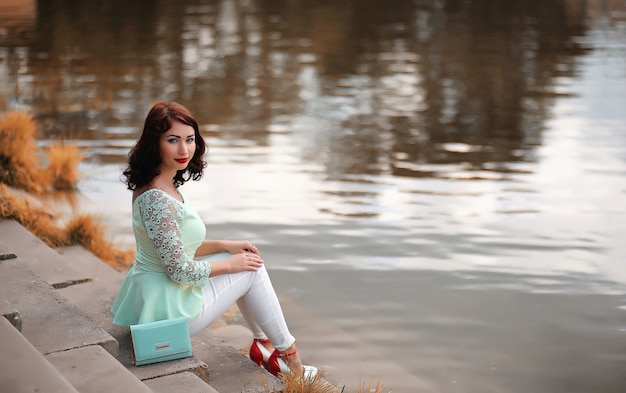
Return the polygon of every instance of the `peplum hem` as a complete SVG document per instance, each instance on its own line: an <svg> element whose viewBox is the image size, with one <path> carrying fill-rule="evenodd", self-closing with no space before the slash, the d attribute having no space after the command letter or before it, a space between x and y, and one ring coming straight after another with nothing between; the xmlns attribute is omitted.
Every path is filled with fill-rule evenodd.
<svg viewBox="0 0 626 393"><path fill-rule="evenodd" d="M113 324L120 326L127 326L178 317L186 317L189 321L199 314L203 304L203 287L182 285L169 278L165 272L147 272L139 271L134 265L128 272L121 285L111 310L114 315Z"/></svg>

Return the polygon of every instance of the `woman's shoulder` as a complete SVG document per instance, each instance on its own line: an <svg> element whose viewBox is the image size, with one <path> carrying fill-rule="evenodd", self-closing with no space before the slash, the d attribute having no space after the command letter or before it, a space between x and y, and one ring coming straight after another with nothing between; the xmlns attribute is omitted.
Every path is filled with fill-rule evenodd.
<svg viewBox="0 0 626 393"><path fill-rule="evenodd" d="M152 211L168 211L177 215L178 216L182 215L185 210L186 205L162 189L155 187L147 187L149 188L133 192L133 210L136 208L142 209L148 208Z"/></svg>
<svg viewBox="0 0 626 393"><path fill-rule="evenodd" d="M155 193L164 193L163 191L157 188L156 188L149 185L147 186L139 187L134 190L133 193L133 202L143 199L145 199L149 197Z"/></svg>
<svg viewBox="0 0 626 393"><path fill-rule="evenodd" d="M162 189L154 187L148 187L144 189L138 189L133 192L133 203L138 202L152 203L155 202L180 202L175 198Z"/></svg>

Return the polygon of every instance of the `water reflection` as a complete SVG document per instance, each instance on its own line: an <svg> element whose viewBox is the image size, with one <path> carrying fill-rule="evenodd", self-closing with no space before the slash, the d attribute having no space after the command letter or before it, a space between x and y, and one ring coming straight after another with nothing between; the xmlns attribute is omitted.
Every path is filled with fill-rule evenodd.
<svg viewBox="0 0 626 393"><path fill-rule="evenodd" d="M606 368L623 376L621 338L612 337L624 319L616 310L626 277L624 266L626 136L626 6L619 0L494 1L484 0L311 1L297 0L65 1L5 0L0 3L0 109L31 109L42 124L41 145L65 137L85 149L78 207L103 213L118 244L132 246L128 193L119 180L120 168L152 102L166 98L183 102L197 115L209 144L209 166L204 181L185 190L217 238L251 238L265 251L285 289L301 295L298 301L359 338L358 345L409 370L394 382L397 391L415 391L415 381L425 375L438 383L423 391L449 391L450 367L473 387L479 374L486 384L475 391L507 391L512 386L528 386L518 391L554 392L575 374L586 381L578 391L622 391L623 383L606 383L595 359L617 359ZM505 354L511 371L485 374L484 365ZM567 363L591 352L583 371ZM583 345L576 357L562 350L573 342ZM416 359L415 348L405 341L431 346ZM561 345L545 333L546 327L557 330ZM326 349L316 336L312 348ZM536 353L551 353L544 363ZM333 350L318 356L325 363ZM476 348L463 362L466 348Z"/></svg>
<svg viewBox="0 0 626 393"><path fill-rule="evenodd" d="M232 1L136 2L74 3L71 8L57 1L36 2L37 23L7 34L4 46L8 76L15 76L15 95L7 94L11 105L29 105L57 133L100 129L102 125L135 124L154 97L169 96L189 103L206 124L247 125L247 129L266 130L269 124L282 116L292 116L313 105L320 106L319 99L326 100L341 128L362 135L362 128L373 128L404 145L410 161L457 162L466 160L436 147L439 143L456 142L488 147L468 161L475 162L516 160L513 150L540 142L540 129L559 79L574 75L577 58L589 49L574 40L585 32L585 19L560 2L533 1L513 5L495 5L488 1L401 1L388 8L378 1L336 4ZM381 142L362 137L369 146L380 146ZM363 165L367 168L372 157L366 154Z"/></svg>
<svg viewBox="0 0 626 393"><path fill-rule="evenodd" d="M597 31L613 34L607 42L619 51L612 55L624 64L623 3L596 1L527 1L502 4L484 0L397 1L392 8L377 0L341 3L265 1L134 1L78 2L15 0L4 3L0 50L0 83L5 109L32 109L43 126L42 140L71 139L91 148L86 164L104 164L116 172L138 132L147 106L164 97L186 103L197 116L212 145L234 150L217 158L231 164L281 162L297 166L301 172L324 176L316 187L321 196L317 211L336 217L416 219L441 215L458 218L459 203L472 205L479 217L493 203L495 213L541 213L545 206L525 202L544 190L528 181L536 171L538 148L545 145L544 130L550 126L556 105L583 93L573 86L591 52L604 49L592 36ZM243 160L249 146L265 147ZM624 119L614 110L608 114L619 124ZM614 99L618 108L625 100L623 93ZM614 75L623 84L624 74ZM441 201L450 196L455 202Z"/></svg>

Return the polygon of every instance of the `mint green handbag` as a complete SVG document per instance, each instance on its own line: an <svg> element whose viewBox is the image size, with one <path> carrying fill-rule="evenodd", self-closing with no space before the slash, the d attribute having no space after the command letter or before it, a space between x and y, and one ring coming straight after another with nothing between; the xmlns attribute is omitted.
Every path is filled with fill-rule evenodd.
<svg viewBox="0 0 626 393"><path fill-rule="evenodd" d="M133 349L135 358L134 362L136 366L189 357L192 356L192 352L191 343L187 319L183 317L176 318L135 325L130 326Z"/></svg>

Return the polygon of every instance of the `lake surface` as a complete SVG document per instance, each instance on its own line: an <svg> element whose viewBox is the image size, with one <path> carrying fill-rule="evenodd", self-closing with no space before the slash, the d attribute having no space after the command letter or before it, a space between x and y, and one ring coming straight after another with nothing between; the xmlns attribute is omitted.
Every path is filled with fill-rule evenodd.
<svg viewBox="0 0 626 393"><path fill-rule="evenodd" d="M84 147L77 211L99 213L119 247L133 247L129 193L119 179L127 153L138 136L150 104L162 100L176 100L192 110L209 145L208 166L202 181L184 186L182 191L206 221L210 238L249 238L264 252L280 293L294 302L293 313L310 310L291 324L312 362L326 365L340 380L353 381L356 373L339 354L346 350L365 375L382 376L396 392L622 392L626 390L626 103L626 4L622 1L371 1L343 2L224 0L63 2L0 0L0 110L28 110L41 123L40 145L62 140ZM348 347L318 336L311 314L356 341ZM398 367L368 368L372 357Z"/></svg>

